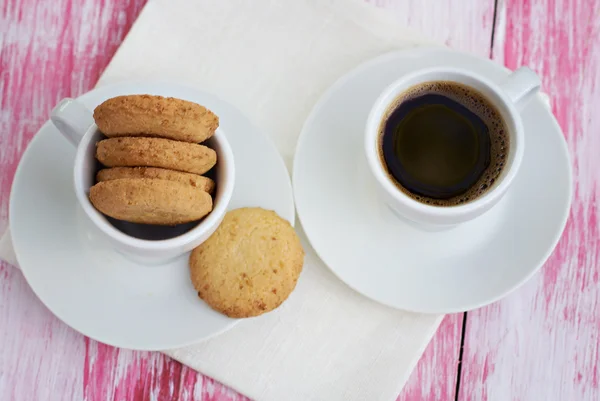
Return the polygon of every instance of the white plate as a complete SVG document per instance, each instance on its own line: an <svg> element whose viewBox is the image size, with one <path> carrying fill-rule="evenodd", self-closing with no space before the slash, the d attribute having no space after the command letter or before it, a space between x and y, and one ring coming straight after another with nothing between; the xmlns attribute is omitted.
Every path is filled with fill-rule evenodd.
<svg viewBox="0 0 600 401"><path fill-rule="evenodd" d="M458 312L479 307L499 299L526 281L546 260L555 246L565 226L571 199L571 170L566 146L561 130L541 97L536 98L523 112L526 137L524 161L516 179L505 198L493 209L479 218L449 231L428 233L409 226L398 219L376 196L365 159L362 145L364 128L371 105L384 88L402 75L416 69L442 65L470 69L498 82L508 74L508 70L490 61L440 48L416 48L381 56L358 67L337 81L322 97L311 113L302 130L294 160L293 183L298 214L303 227L315 251L338 277L355 290L374 300L393 307L417 312L434 313Z"/></svg>
<svg viewBox="0 0 600 401"><path fill-rule="evenodd" d="M229 329L236 321L215 312L199 299L189 279L186 256L166 265L146 266L131 262L100 241L77 203L74 193L72 174L75 150L48 121L38 132L25 152L16 173L10 199L10 223L13 242L18 261L26 279L41 301L59 318L78 331L101 342L125 348L151 350L181 347ZM183 98L205 105L218 115L234 154L236 165L236 184L230 207L257 206L273 210L294 224L294 208L290 180L283 162L273 144L234 107L212 95L172 85L171 84L124 84L104 86L85 94L78 99L91 109L106 99L117 95L131 93L146 93Z"/></svg>

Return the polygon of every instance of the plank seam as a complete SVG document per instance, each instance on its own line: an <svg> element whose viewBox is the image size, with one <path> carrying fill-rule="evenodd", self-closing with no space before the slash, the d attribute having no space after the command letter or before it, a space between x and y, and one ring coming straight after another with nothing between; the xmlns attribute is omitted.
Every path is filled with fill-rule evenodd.
<svg viewBox="0 0 600 401"><path fill-rule="evenodd" d="M462 361L463 357L464 345L466 329L467 317L467 312L464 312L462 321L461 336L461 340L460 344L458 361L457 374L455 394L454 401L458 401L461 379Z"/></svg>
<svg viewBox="0 0 600 401"><path fill-rule="evenodd" d="M493 18L491 36L491 41L490 45L489 58L491 59L493 58L493 54L495 35L495 31L497 23L498 0L494 0L494 7Z"/></svg>

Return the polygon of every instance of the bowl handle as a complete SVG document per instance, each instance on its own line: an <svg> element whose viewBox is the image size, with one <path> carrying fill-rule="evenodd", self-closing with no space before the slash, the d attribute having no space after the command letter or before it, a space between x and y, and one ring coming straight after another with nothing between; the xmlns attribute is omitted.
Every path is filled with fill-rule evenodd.
<svg viewBox="0 0 600 401"><path fill-rule="evenodd" d="M65 98L56 105L52 111L50 119L55 126L70 143L77 147L83 136L94 122L92 112L81 103L76 100L69 98Z"/></svg>
<svg viewBox="0 0 600 401"><path fill-rule="evenodd" d="M518 111L521 111L539 91L541 86L541 80L532 70L527 67L520 67L508 76L507 80L501 85L501 87L515 105Z"/></svg>

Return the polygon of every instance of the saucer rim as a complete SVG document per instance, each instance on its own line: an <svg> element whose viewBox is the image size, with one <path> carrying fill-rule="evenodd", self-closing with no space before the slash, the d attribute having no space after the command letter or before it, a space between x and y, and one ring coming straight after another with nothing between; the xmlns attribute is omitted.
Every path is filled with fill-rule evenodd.
<svg viewBox="0 0 600 401"><path fill-rule="evenodd" d="M506 67L487 59L464 52L438 46L415 46L409 48L387 52L357 65L340 77L330 86L325 90L311 109L302 127L297 141L292 168L292 183L297 215L312 249L328 268L339 280L358 293L380 304L396 309L415 313L434 314L460 313L477 309L486 306L506 297L531 279L543 266L554 251L564 232L570 213L573 196L573 168L566 140L564 134L559 136L560 147L567 164L567 191L566 205L560 217L560 228L554 234L539 262L530 272L517 281L505 291L484 301L466 304L457 307L429 308L406 307L379 299L360 290L343 278L337 269L332 268L315 245L304 223L306 211L303 211L296 186L297 176L299 169L297 155L305 144L308 130L313 124L323 106L336 92L359 74L391 59L401 58L422 57L430 52L453 53L479 61L486 61L493 63L507 75L512 71ZM542 92L538 93L532 101L541 102L548 110L548 116L558 132L562 133L562 129L545 101ZM407 74L415 70L413 67Z"/></svg>

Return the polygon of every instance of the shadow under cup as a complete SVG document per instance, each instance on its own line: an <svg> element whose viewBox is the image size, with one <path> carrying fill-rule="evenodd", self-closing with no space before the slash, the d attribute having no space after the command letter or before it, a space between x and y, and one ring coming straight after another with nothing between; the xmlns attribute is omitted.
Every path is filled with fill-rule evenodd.
<svg viewBox="0 0 600 401"><path fill-rule="evenodd" d="M182 224L171 226L133 223L113 218L105 215L98 211L98 212L105 221L124 234L137 239L153 241L159 241L171 239L178 237L196 228L204 219ZM95 157L96 151L96 143L107 138L97 129L86 146L84 159L81 165L81 176L82 188L77 190L84 190L86 198L92 208L93 206L89 200L89 191L92 186L96 184L96 176L99 170L105 168L109 168L102 165ZM216 166L204 175L214 180L216 184L213 196L213 206L223 197L223 187L218 185L220 181L219 178L224 176L223 167L217 162ZM219 156L221 147L213 137L202 143L215 150Z"/></svg>

